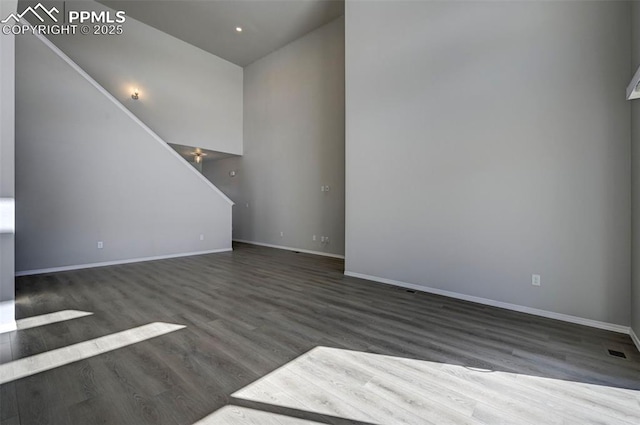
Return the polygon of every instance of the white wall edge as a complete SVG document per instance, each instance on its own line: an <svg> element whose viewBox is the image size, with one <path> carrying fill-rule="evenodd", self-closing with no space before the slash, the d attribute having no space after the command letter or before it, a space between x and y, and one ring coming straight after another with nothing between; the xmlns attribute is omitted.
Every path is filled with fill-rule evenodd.
<svg viewBox="0 0 640 425"><path fill-rule="evenodd" d="M227 202L231 205L235 203L228 197L201 173L194 167L150 128L120 102L70 58L49 40L44 36L38 33L34 33L35 36L91 84L108 99L114 104L166 149L175 157L179 160L193 172L197 175L199 179L216 192Z"/></svg>
<svg viewBox="0 0 640 425"><path fill-rule="evenodd" d="M629 334L632 340L639 352L640 352L640 339L635 333L633 329L634 328L630 328Z"/></svg>
<svg viewBox="0 0 640 425"><path fill-rule="evenodd" d="M108 266L142 262L159 260L184 257L226 252L232 251L232 248L222 248L220 249L172 254L148 257L144 257L95 263L48 268L23 271L19 271L15 273L16 277L59 272L76 270Z"/></svg>
<svg viewBox="0 0 640 425"><path fill-rule="evenodd" d="M0 234L6 233L9 234L15 234L15 198L0 198Z"/></svg>
<svg viewBox="0 0 640 425"><path fill-rule="evenodd" d="M15 320L15 304L13 300L8 301L0 302L0 334L13 331L17 329L17 326Z"/></svg>
<svg viewBox="0 0 640 425"><path fill-rule="evenodd" d="M636 71L627 87L626 92L626 99L629 100L633 100L639 98L640 98L640 94L635 90L637 85L640 81L640 66Z"/></svg>
<svg viewBox="0 0 640 425"><path fill-rule="evenodd" d="M519 305L502 302L484 298L423 286L385 278L348 271L343 273L348 276L411 289L418 291L429 293L481 304L534 315L587 326L630 335L631 327L620 325L583 318Z"/></svg>
<svg viewBox="0 0 640 425"><path fill-rule="evenodd" d="M15 320L7 323L0 324L0 334L9 332L17 330L17 328Z"/></svg>
<svg viewBox="0 0 640 425"><path fill-rule="evenodd" d="M264 243L252 241L237 239L233 239L234 242L237 242L272 248L299 252L323 256L334 258L345 259L344 255L335 254L317 251L296 248L292 247L282 246Z"/></svg>

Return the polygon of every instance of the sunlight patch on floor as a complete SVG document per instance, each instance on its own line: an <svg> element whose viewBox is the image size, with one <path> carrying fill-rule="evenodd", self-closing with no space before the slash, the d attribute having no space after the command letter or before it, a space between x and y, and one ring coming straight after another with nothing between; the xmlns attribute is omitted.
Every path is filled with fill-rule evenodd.
<svg viewBox="0 0 640 425"><path fill-rule="evenodd" d="M33 328L50 324L74 319L87 316L94 313L75 310L64 310L60 311L26 318L16 320L16 324L17 330L23 330Z"/></svg>
<svg viewBox="0 0 640 425"><path fill-rule="evenodd" d="M558 379L497 371L340 349L320 346L314 349L233 394L235 398L380 425L394 423L453 425L468 424L534 423L555 424L575 423L586 424L640 424L640 391L630 390Z"/></svg>
<svg viewBox="0 0 640 425"><path fill-rule="evenodd" d="M184 325L156 322L149 324L64 347L13 361L0 365L0 384L2 384L26 377L58 367L114 350L182 329Z"/></svg>
<svg viewBox="0 0 640 425"><path fill-rule="evenodd" d="M197 422L193 425L218 425L227 424L273 425L307 425L318 424L318 422L311 421L277 414L233 405L227 405Z"/></svg>

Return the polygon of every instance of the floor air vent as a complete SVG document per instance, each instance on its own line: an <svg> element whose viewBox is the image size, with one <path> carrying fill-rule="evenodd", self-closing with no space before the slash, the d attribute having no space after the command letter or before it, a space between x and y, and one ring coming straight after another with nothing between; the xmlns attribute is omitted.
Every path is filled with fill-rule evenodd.
<svg viewBox="0 0 640 425"><path fill-rule="evenodd" d="M626 357L625 353L616 350L608 349L609 356L610 355L615 357L624 358L626 359Z"/></svg>

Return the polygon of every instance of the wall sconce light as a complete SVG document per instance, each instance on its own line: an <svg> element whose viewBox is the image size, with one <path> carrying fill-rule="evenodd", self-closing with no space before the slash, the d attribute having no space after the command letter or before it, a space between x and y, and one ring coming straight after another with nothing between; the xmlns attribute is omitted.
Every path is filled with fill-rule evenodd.
<svg viewBox="0 0 640 425"><path fill-rule="evenodd" d="M132 99L137 100L139 99L139 92L137 88L136 88L132 94L131 97Z"/></svg>
<svg viewBox="0 0 640 425"><path fill-rule="evenodd" d="M194 160L194 161L196 164L200 164L202 161L202 157L208 155L205 153L196 151L196 152L192 153L195 155Z"/></svg>

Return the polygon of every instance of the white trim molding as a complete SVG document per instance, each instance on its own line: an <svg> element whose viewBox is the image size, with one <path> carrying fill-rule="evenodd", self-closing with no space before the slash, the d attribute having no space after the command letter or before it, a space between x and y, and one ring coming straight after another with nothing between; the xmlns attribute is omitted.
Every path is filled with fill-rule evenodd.
<svg viewBox="0 0 640 425"><path fill-rule="evenodd" d="M630 328L630 330L629 334L638 351L640 351L640 339L636 334L633 329L634 328Z"/></svg>
<svg viewBox="0 0 640 425"><path fill-rule="evenodd" d="M17 328L15 320L15 304L14 300L0 302L0 334L16 330Z"/></svg>
<svg viewBox="0 0 640 425"><path fill-rule="evenodd" d="M220 249L183 253L137 258L94 263L56 267L50 268L22 271L15 272L16 277L33 275L51 273L84 269L108 266L142 262L159 260L183 257L202 255L232 251L232 248L222 248Z"/></svg>
<svg viewBox="0 0 640 425"><path fill-rule="evenodd" d="M329 257L334 258L345 259L344 255L335 254L318 251L309 250L277 245L258 242L238 239L233 239L234 242L237 242L266 247L284 250L299 252L316 255Z"/></svg>
<svg viewBox="0 0 640 425"><path fill-rule="evenodd" d="M626 334L630 334L630 327L621 325L598 321L560 313L513 304L493 300L429 287L419 285L395 280L348 271L343 272L347 276L363 279L414 290L482 304L553 319L611 331Z"/></svg>

